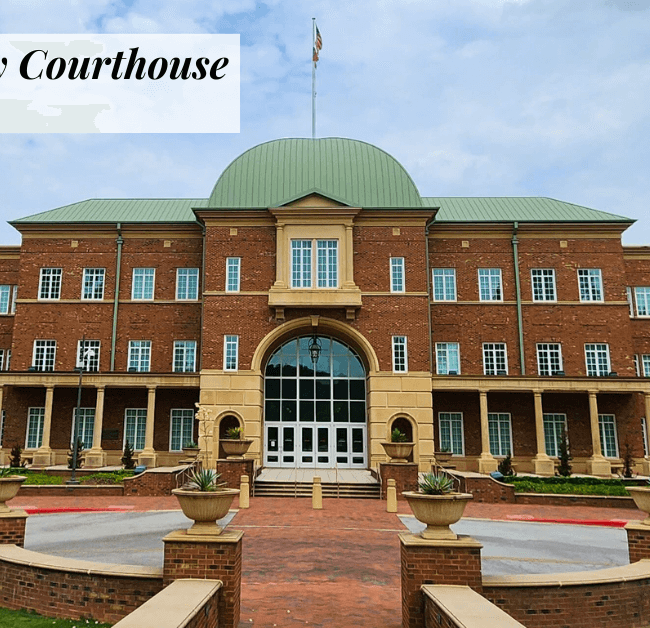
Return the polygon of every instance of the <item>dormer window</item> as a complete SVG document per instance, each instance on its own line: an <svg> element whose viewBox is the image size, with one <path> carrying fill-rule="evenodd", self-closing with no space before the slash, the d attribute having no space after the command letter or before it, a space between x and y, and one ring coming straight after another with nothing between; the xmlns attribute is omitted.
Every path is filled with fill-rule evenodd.
<svg viewBox="0 0 650 628"><path fill-rule="evenodd" d="M291 288L311 288L315 286L319 288L338 288L338 240L301 240L291 240Z"/></svg>

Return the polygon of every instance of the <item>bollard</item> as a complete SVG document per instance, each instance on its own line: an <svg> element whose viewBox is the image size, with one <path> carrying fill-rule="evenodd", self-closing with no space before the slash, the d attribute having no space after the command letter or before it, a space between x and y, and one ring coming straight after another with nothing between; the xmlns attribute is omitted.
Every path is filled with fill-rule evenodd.
<svg viewBox="0 0 650 628"><path fill-rule="evenodd" d="M246 509L250 507L250 502L249 498L250 496L249 475L241 475L240 485L239 504L239 509Z"/></svg>
<svg viewBox="0 0 650 628"><path fill-rule="evenodd" d="M395 479L387 479L387 502L386 511L389 513L397 513L397 498L396 483Z"/></svg>
<svg viewBox="0 0 650 628"><path fill-rule="evenodd" d="M323 509L321 477L317 476L314 476L313 481L312 506L313 509Z"/></svg>

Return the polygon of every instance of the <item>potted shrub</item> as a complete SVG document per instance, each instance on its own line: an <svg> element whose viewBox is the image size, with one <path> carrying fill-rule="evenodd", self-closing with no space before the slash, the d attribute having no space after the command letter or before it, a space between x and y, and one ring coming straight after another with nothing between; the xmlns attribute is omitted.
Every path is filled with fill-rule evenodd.
<svg viewBox="0 0 650 628"><path fill-rule="evenodd" d="M23 482L27 479L26 476L14 475L12 468L0 468L0 512L9 512L10 508L5 503L16 496Z"/></svg>
<svg viewBox="0 0 650 628"><path fill-rule="evenodd" d="M411 454L414 446L414 442L409 442L406 434L396 427L391 433L391 438L390 442L383 442L381 443L387 455L391 458L391 462L396 463L406 463L408 458Z"/></svg>
<svg viewBox="0 0 650 628"><path fill-rule="evenodd" d="M219 535L224 529L217 525L217 521L225 517L229 510L235 496L239 494L239 489L231 489L218 482L220 475L213 470L206 469L193 472L186 483L181 488L172 490L172 494L176 496L183 512L186 517L195 522L187 532L188 534Z"/></svg>
<svg viewBox="0 0 650 628"><path fill-rule="evenodd" d="M428 526L420 535L426 539L458 539L457 535L450 530L449 526L459 521L463 514L467 502L474 497L468 493L460 493L454 490L453 479L444 474L426 473L418 483L418 492L408 491L403 493L416 518Z"/></svg>
<svg viewBox="0 0 650 628"><path fill-rule="evenodd" d="M434 452L435 459L437 463L442 465L447 464L453 455L451 449L448 447L441 447L440 449Z"/></svg>
<svg viewBox="0 0 650 628"><path fill-rule="evenodd" d="M198 454L199 449L198 444L194 441L188 441L183 444L182 451L187 456L191 456L195 458Z"/></svg>
<svg viewBox="0 0 650 628"><path fill-rule="evenodd" d="M227 459L243 459L244 455L248 450L253 441L243 439L243 429L240 427L234 427L227 430L224 438L221 443L226 454Z"/></svg>

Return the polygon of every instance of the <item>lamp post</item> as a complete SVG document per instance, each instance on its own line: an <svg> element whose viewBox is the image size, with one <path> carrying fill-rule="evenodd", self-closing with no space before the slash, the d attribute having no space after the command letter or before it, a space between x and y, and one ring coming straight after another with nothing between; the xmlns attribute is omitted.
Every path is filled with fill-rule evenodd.
<svg viewBox="0 0 650 628"><path fill-rule="evenodd" d="M74 435L72 447L72 473L70 479L65 483L69 485L78 485L79 481L75 474L77 466L77 458L79 434L79 420L81 401L83 375L84 371L87 367L87 361L96 354L92 348L85 349L85 336L81 342L81 360L77 365L76 370L79 370L78 394L74 420Z"/></svg>
<svg viewBox="0 0 650 628"><path fill-rule="evenodd" d="M315 364L318 362L322 348L322 344L315 331L308 345L308 348L310 355L312 363Z"/></svg>

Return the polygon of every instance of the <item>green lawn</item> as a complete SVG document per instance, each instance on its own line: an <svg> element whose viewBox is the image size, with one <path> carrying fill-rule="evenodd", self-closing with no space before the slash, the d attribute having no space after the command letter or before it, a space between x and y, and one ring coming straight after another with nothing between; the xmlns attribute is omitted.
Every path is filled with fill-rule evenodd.
<svg viewBox="0 0 650 628"><path fill-rule="evenodd" d="M27 611L16 611L0 608L0 628L84 628L88 627L101 628L110 628L111 624L100 623L93 620L68 620L47 618Z"/></svg>
<svg viewBox="0 0 650 628"><path fill-rule="evenodd" d="M613 496L629 496L625 486L637 486L646 484L631 480L586 478L580 477L551 477L547 478L520 476L510 476L503 479L505 483L513 484L517 493L534 493Z"/></svg>
<svg viewBox="0 0 650 628"><path fill-rule="evenodd" d="M125 477L130 477L134 475L133 470L122 470L113 472L100 472L88 475L79 474L78 478L82 484L121 484ZM13 475L22 475L26 477L25 485L64 485L66 478L41 472L33 471L27 469L17 468L11 471Z"/></svg>

